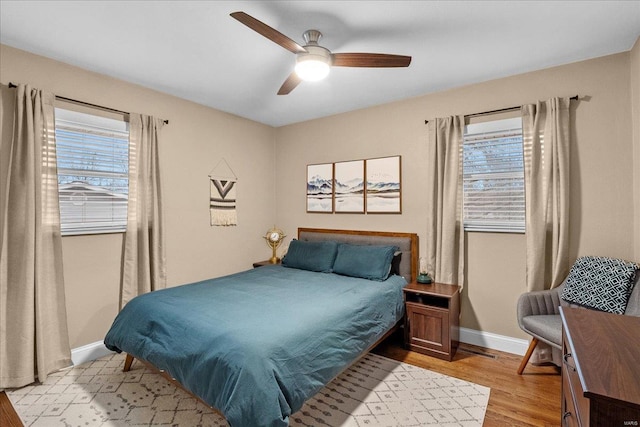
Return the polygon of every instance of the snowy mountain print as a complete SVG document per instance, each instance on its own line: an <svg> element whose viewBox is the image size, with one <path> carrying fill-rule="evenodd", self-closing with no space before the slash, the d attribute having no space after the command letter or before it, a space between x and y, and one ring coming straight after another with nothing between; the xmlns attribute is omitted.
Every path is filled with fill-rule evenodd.
<svg viewBox="0 0 640 427"><path fill-rule="evenodd" d="M358 177L360 178L355 178L345 182L341 182L337 180L335 182L335 190L336 194L359 193L363 193L364 189L364 182L362 177Z"/></svg>
<svg viewBox="0 0 640 427"><path fill-rule="evenodd" d="M307 212L314 212L329 213L333 212L333 164L307 165Z"/></svg>
<svg viewBox="0 0 640 427"><path fill-rule="evenodd" d="M307 183L307 194L309 195L332 194L332 186L331 179L324 178L318 175L311 178Z"/></svg>
<svg viewBox="0 0 640 427"><path fill-rule="evenodd" d="M367 172L366 195L366 209L368 213L401 213L401 196L400 173L400 156L394 156L385 158L371 159L367 160L366 168Z"/></svg>
<svg viewBox="0 0 640 427"><path fill-rule="evenodd" d="M367 192L370 193L398 192L399 192L400 188L400 182L367 182Z"/></svg>
<svg viewBox="0 0 640 427"><path fill-rule="evenodd" d="M335 188L335 211L347 213L364 213L364 160L351 161L335 163L335 178L334 182Z"/></svg>

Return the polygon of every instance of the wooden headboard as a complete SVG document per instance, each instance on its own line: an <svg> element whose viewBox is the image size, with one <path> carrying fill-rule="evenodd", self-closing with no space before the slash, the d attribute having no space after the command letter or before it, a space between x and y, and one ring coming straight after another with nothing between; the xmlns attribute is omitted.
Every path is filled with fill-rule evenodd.
<svg viewBox="0 0 640 427"><path fill-rule="evenodd" d="M331 240L343 243L347 243L365 245L393 245L398 247L402 253L400 264L400 274L410 283L416 281L418 266L418 235L415 233L372 231L344 230L311 228L304 228L298 228L298 239L302 241L312 241Z"/></svg>

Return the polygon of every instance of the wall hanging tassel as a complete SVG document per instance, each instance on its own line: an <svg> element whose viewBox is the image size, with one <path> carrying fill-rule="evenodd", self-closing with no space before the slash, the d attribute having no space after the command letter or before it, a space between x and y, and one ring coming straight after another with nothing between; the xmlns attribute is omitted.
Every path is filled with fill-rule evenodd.
<svg viewBox="0 0 640 427"><path fill-rule="evenodd" d="M229 165L223 157L209 174L210 190L210 218L211 226L232 226L237 225L236 198L238 179ZM227 172L221 172L221 167L226 167Z"/></svg>

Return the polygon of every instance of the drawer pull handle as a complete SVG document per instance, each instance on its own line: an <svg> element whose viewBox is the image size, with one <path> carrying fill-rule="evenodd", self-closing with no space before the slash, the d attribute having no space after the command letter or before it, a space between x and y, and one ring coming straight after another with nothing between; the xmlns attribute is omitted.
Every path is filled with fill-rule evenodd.
<svg viewBox="0 0 640 427"><path fill-rule="evenodd" d="M571 412L567 411L563 413L562 420L562 424L565 426L567 426L567 418L571 417L572 416Z"/></svg>
<svg viewBox="0 0 640 427"><path fill-rule="evenodd" d="M565 365L573 371L575 372L576 370L576 368L569 363L568 359L572 357L572 355L571 353L567 353L563 355L563 360Z"/></svg>

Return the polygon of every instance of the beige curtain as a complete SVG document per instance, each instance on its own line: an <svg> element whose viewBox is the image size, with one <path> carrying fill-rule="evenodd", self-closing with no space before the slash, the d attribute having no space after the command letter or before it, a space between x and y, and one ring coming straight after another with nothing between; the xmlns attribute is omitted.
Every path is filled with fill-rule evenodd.
<svg viewBox="0 0 640 427"><path fill-rule="evenodd" d="M131 113L130 118L129 180L128 218L124 242L122 274L121 279L120 308L137 295L166 287L166 263L164 229L162 206L163 202L160 179L159 162L159 133L164 123L159 119L139 114Z"/></svg>
<svg viewBox="0 0 640 427"><path fill-rule="evenodd" d="M440 118L429 121L429 135L426 170L428 175L427 180L427 236L426 241L427 251L426 255L427 261L435 280L442 283L464 285L464 235L462 217L462 170L460 153L464 129L464 116L458 116L454 117Z"/></svg>
<svg viewBox="0 0 640 427"><path fill-rule="evenodd" d="M523 131L525 160L526 234L526 287L530 291L556 287L564 280L569 270L569 177L570 161L569 132L570 98L553 98L545 102L522 106Z"/></svg>
<svg viewBox="0 0 640 427"><path fill-rule="evenodd" d="M51 372L72 365L68 335L62 264L62 257L58 195L53 95L20 84L15 90L2 85L0 130L1 134L0 152L2 159L0 165L0 388L20 387L38 380L43 382Z"/></svg>

